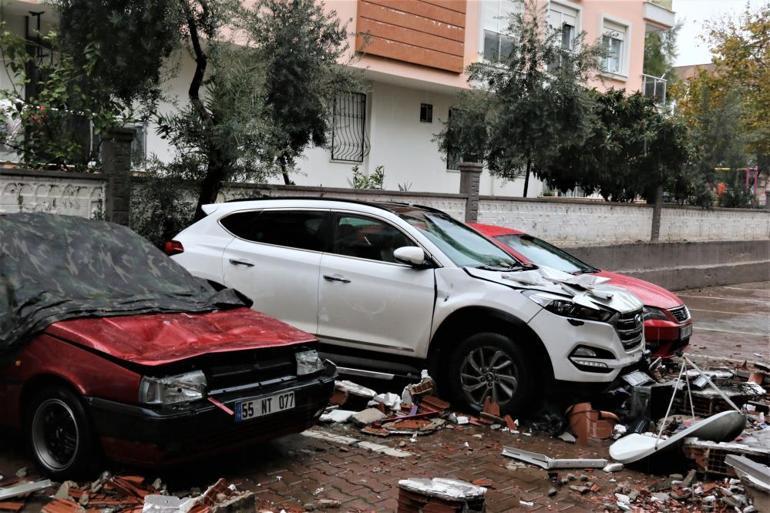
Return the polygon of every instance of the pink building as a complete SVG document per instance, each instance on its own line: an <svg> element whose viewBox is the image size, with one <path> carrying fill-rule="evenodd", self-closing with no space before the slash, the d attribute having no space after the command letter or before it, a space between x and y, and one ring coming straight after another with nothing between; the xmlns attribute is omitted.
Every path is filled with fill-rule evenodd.
<svg viewBox="0 0 770 513"><path fill-rule="evenodd" d="M464 71L469 64L484 60L495 61L506 46L505 28L508 15L524 7L520 0L326 0L327 8L334 9L350 30L351 65L362 69L370 87L360 93L340 93L334 117L334 140L331 149L311 149L299 168L306 174L296 177L299 184L347 187L352 164L368 170L384 165L386 189L409 188L414 191L457 192L460 174L455 170L456 164L438 152L435 137L448 117L456 94L468 86ZM619 0L540 0L549 23L563 32L565 45L569 45L577 34L585 32L588 41L601 41L610 52L603 65L604 70L592 84L601 89L620 88L630 92L642 90L660 96L666 84L642 74L645 34L650 31L666 30L674 25L675 17L669 1ZM521 195L521 183L505 183L485 173L482 179L482 195ZM529 194L535 196L543 190L537 182Z"/></svg>
<svg viewBox="0 0 770 513"><path fill-rule="evenodd" d="M471 62L494 61L505 51L507 39L503 33L508 15L523 8L522 0L326 0L327 8L335 11L350 33L350 52L344 63L362 69L367 85L360 91L341 91L335 103L329 148L310 148L298 164L294 179L297 184L348 187L354 165L367 173L382 165L385 172L384 188L434 192L458 192L460 176L455 163L439 152L435 138L448 118L457 94L468 86L464 70ZM640 91L660 96L665 84L654 77L645 77L642 72L645 33L669 29L676 23L670 0L539 0L550 24L563 32L565 45L570 45L577 34L585 32L589 41L601 41L610 53L603 64L604 70L592 84L599 88L622 88L629 92ZM52 6L41 0L6 0L1 14L10 29L22 34L36 27L37 19L34 12L47 11L40 17L43 31L55 25L56 16ZM184 99L193 67L188 55L180 56L177 76L165 84L168 95ZM170 150L150 126L139 127L138 152L166 157ZM484 172L480 191L486 195L521 195L520 181L504 182ZM542 193L542 185L530 183L530 196ZM0 87L6 87L7 75L0 74Z"/></svg>

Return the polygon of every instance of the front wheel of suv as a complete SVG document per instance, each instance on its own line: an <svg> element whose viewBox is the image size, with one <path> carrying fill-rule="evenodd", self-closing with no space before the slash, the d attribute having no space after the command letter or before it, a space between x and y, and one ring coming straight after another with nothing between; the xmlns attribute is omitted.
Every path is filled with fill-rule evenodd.
<svg viewBox="0 0 770 513"><path fill-rule="evenodd" d="M453 398L458 402L476 412L482 411L486 400L490 399L498 404L502 415L520 413L533 396L533 365L528 365L524 351L508 337L497 333L479 333L470 336L461 342L452 355L450 363L449 382Z"/></svg>

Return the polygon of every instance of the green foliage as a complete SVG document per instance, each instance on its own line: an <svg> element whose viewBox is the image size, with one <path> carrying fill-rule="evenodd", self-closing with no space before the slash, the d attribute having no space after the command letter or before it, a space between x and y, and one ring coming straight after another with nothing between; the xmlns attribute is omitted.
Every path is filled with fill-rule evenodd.
<svg viewBox="0 0 770 513"><path fill-rule="evenodd" d="M623 91L611 90L606 93L594 92L594 121L591 126L589 136L578 144L563 146L550 160L541 174L550 187L564 191L578 187L589 194L597 192L606 200L619 201L632 201L639 196L649 200L653 200L657 185L663 185L666 190L671 190L682 180L681 175L689 156L686 129L680 122L661 113L650 100L639 93L628 96Z"/></svg>
<svg viewBox="0 0 770 513"><path fill-rule="evenodd" d="M87 71L79 77L78 83L101 102L117 101L126 106L131 106L137 99L154 106L159 95L160 71L164 62L179 45L179 36L182 21L179 0L112 0L108 2L88 0L54 0L60 11L60 30L62 35L61 50L71 58L75 69Z"/></svg>
<svg viewBox="0 0 770 513"><path fill-rule="evenodd" d="M177 174L168 172L168 167L156 159L149 163L146 174L143 178L134 188L131 201L130 227L158 247L162 247L165 242L172 239L178 232L189 225L193 218L195 207L194 200L195 194L190 182L186 181Z"/></svg>
<svg viewBox="0 0 770 513"><path fill-rule="evenodd" d="M383 187L385 172L384 166L381 165L376 167L370 175L367 175L360 170L359 166L354 166L352 169L353 176L352 180L347 180L353 189L381 190Z"/></svg>
<svg viewBox="0 0 770 513"><path fill-rule="evenodd" d="M20 124L20 129L13 133L6 133L4 143L15 151L26 165L33 168L63 168L74 167L84 171L94 156L90 152L90 121L101 131L114 123L117 108L112 101L102 102L91 96L90 92L82 87L78 79L86 74L88 69L78 67L69 54L62 54L59 58L40 61L27 50L27 41L8 30L5 22L0 22L0 52L10 78L10 88L0 90L0 97L7 104L6 115ZM43 36L40 44L46 47L46 52L57 52L59 41L56 32ZM34 92L30 96L27 88Z"/></svg>
<svg viewBox="0 0 770 513"><path fill-rule="evenodd" d="M753 204L754 198L750 188L746 186L744 175L741 171L729 170L724 185L726 186L724 190L719 196L719 206L726 208L750 208Z"/></svg>
<svg viewBox="0 0 770 513"><path fill-rule="evenodd" d="M347 34L335 11L327 11L323 3L312 0L260 0L247 14L245 28L264 68L264 116L268 129L263 143L265 162L274 166L283 173L288 183L287 171L294 166L296 160L308 145L322 146L327 143L328 125L333 99L338 91L352 90L355 86L350 74L336 64L347 48Z"/></svg>
<svg viewBox="0 0 770 513"><path fill-rule="evenodd" d="M545 21L544 9L534 0L526 0L524 12L513 15L505 32L511 40L511 51L494 64L474 63L469 68L470 81L483 91L461 96L456 116L449 120L438 137L440 146L452 151L458 144L464 158L475 158L481 154L491 173L511 180L530 171L539 177L560 145L579 146L591 130L591 103L588 91L582 85L596 68L602 52L599 46L587 44L582 33L572 44L572 50L562 47L561 32L553 29Z"/></svg>

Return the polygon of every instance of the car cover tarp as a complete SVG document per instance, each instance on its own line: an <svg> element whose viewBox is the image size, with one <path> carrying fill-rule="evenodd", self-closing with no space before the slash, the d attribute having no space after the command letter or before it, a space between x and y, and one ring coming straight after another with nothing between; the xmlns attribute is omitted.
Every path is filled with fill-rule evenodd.
<svg viewBox="0 0 770 513"><path fill-rule="evenodd" d="M82 218L38 213L0 215L0 357L7 354L53 323L71 318L102 317L167 312L203 312L245 305L243 298L231 289L217 291L205 281L194 277L183 268L129 228L107 222L86 220Z"/></svg>

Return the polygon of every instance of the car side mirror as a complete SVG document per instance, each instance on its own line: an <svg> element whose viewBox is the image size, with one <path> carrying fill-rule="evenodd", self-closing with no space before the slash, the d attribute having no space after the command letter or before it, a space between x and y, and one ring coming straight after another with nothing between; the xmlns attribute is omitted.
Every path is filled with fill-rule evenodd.
<svg viewBox="0 0 770 513"><path fill-rule="evenodd" d="M393 254L395 261L415 267L423 267L426 263L426 254L422 248L415 246L403 246L405 247L400 247L394 250Z"/></svg>

